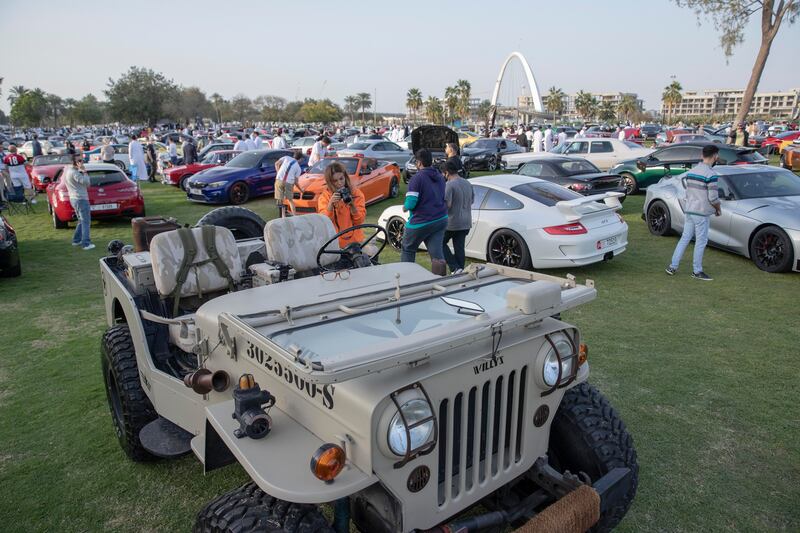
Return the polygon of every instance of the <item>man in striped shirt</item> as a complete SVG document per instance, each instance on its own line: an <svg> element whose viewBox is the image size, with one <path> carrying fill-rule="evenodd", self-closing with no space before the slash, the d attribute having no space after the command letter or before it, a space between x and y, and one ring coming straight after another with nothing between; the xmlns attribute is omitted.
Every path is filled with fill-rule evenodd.
<svg viewBox="0 0 800 533"><path fill-rule="evenodd" d="M683 179L686 192L686 197L682 202L685 218L683 233L676 247L670 264L665 271L669 275L674 275L677 271L681 259L691 239L695 237L695 243L693 257L693 278L709 282L713 279L704 272L702 266L703 255L708 239L709 220L711 215L720 216L721 212L717 183L718 178L712 167L718 160L719 149L715 144L705 145L702 152L703 161L689 171Z"/></svg>

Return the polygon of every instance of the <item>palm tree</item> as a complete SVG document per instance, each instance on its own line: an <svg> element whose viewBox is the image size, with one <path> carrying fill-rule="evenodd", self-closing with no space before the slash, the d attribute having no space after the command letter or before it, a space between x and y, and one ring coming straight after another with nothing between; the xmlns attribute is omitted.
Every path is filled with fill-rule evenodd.
<svg viewBox="0 0 800 533"><path fill-rule="evenodd" d="M359 102L359 98L354 95L349 95L344 98L346 111L350 113L351 121L353 123L355 123L354 113L358 108Z"/></svg>
<svg viewBox="0 0 800 533"><path fill-rule="evenodd" d="M597 100L593 97L591 93L587 93L581 90L577 94L575 100L575 107L579 114L586 120L590 120L595 114L597 110Z"/></svg>
<svg viewBox="0 0 800 533"><path fill-rule="evenodd" d="M556 115L564 114L565 106L564 98L566 98L566 94L559 88L552 86L549 90L548 94L545 98L545 105L548 111L553 112L553 123L556 123Z"/></svg>
<svg viewBox="0 0 800 533"><path fill-rule="evenodd" d="M470 82L460 78L456 83L456 87L458 94L458 102L457 111L460 117L465 121L469 118L470 112L471 86Z"/></svg>
<svg viewBox="0 0 800 533"><path fill-rule="evenodd" d="M422 95L421 91L417 88L411 88L407 93L406 105L411 113L412 117L412 122L416 124L416 113L421 109L423 104Z"/></svg>
<svg viewBox="0 0 800 533"><path fill-rule="evenodd" d="M459 99L458 91L456 87L447 87L445 90L444 102L447 110L447 119L451 121L455 119L456 108L458 107Z"/></svg>
<svg viewBox="0 0 800 533"><path fill-rule="evenodd" d="M617 114L617 107L609 100L604 100L600 105L597 110L597 114L599 119L604 122L611 121L615 119Z"/></svg>
<svg viewBox="0 0 800 533"><path fill-rule="evenodd" d="M623 115L626 122L630 122L630 116L631 114L641 110L639 103L635 96L631 94L624 94L621 99L617 107L617 111Z"/></svg>
<svg viewBox="0 0 800 533"><path fill-rule="evenodd" d="M670 85L666 86L662 95L662 101L668 111L668 117L671 116L673 108L682 101L682 94L681 96L682 86L678 81L672 81ZM669 119L664 121L669 123Z"/></svg>
<svg viewBox="0 0 800 533"><path fill-rule="evenodd" d="M365 124L365 110L372 107L371 95L368 93L357 93L358 102L358 106L361 110L362 124Z"/></svg>
<svg viewBox="0 0 800 533"><path fill-rule="evenodd" d="M216 120L217 124L221 124L221 115L222 107L224 103L224 99L220 94L215 92L211 95L210 99L216 115Z"/></svg>
<svg viewBox="0 0 800 533"><path fill-rule="evenodd" d="M64 103L62 99L58 96L54 94L47 93L45 97L48 107L49 114L53 119L53 128L58 127L58 122L59 116L63 114L64 108Z"/></svg>
<svg viewBox="0 0 800 533"><path fill-rule="evenodd" d="M442 103L440 99L433 96L429 96L425 103L426 117L429 122L433 124L437 124L444 121L442 116L443 112Z"/></svg>
<svg viewBox="0 0 800 533"><path fill-rule="evenodd" d="M30 91L28 89L21 85L11 86L10 93L8 97L9 102L12 107L18 98Z"/></svg>

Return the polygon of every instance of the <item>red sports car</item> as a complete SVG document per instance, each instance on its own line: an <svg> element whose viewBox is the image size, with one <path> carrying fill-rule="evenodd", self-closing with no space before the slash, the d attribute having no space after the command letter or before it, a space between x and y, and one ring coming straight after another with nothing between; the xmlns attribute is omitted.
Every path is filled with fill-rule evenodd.
<svg viewBox="0 0 800 533"><path fill-rule="evenodd" d="M130 180L119 168L112 164L98 163L91 163L84 165L92 181L88 189L91 214L91 218L134 217L140 217L145 215L145 207L143 197L137 184ZM63 170L57 173L57 183L52 183L47 187L48 209L52 216L54 227L58 229L66 229L70 220L77 220L70 202L68 191L64 179L64 174Z"/></svg>
<svg viewBox="0 0 800 533"><path fill-rule="evenodd" d="M177 186L188 192L186 185L188 182L188 178L201 171L210 168L223 165L242 152L235 150L220 150L207 153L200 162L189 165L184 165L172 167L164 171L162 182L164 184Z"/></svg>
<svg viewBox="0 0 800 533"><path fill-rule="evenodd" d="M789 131L765 137L761 144L761 148L765 148L769 147L768 150L772 153L777 153L780 145L783 141L793 141L796 139L800 138L800 131Z"/></svg>
<svg viewBox="0 0 800 533"><path fill-rule="evenodd" d="M47 155L37 156L33 158L32 165L29 172L34 189L38 192L45 192L48 185L55 182L55 175L62 170L65 165L71 164L72 160L72 156L68 154L58 155Z"/></svg>

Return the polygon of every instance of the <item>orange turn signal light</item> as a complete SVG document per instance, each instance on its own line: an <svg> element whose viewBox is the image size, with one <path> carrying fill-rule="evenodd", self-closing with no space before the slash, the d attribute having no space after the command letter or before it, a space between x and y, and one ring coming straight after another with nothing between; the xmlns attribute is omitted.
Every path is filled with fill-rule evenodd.
<svg viewBox="0 0 800 533"><path fill-rule="evenodd" d="M255 380L252 374L242 374L239 379L239 389L244 390L248 389L253 388L255 384Z"/></svg>
<svg viewBox="0 0 800 533"><path fill-rule="evenodd" d="M579 346L578 362L578 366L583 365L587 361L588 357L588 345L582 342Z"/></svg>
<svg viewBox="0 0 800 533"><path fill-rule="evenodd" d="M310 467L313 474L320 480L330 483L341 472L345 465L346 461L346 455L344 449L336 444L326 443L321 446L314 454L311 460Z"/></svg>

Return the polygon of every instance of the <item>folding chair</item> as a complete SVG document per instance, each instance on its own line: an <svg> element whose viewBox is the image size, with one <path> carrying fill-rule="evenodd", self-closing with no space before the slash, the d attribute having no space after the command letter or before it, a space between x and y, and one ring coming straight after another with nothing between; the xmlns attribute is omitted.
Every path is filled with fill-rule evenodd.
<svg viewBox="0 0 800 533"><path fill-rule="evenodd" d="M8 201L8 205L11 213L21 213L24 211L25 214L31 213L35 213L35 210L29 199L25 196L23 187L21 186L14 185L12 190L7 190Z"/></svg>

